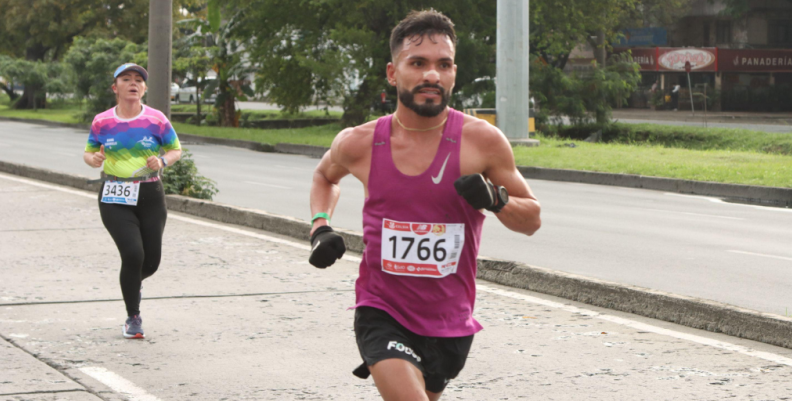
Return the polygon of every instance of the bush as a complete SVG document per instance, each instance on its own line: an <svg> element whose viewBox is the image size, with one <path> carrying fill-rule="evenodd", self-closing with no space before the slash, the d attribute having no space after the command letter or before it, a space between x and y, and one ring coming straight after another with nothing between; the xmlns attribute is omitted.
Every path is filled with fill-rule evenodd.
<svg viewBox="0 0 792 401"><path fill-rule="evenodd" d="M191 154L187 149L183 149L181 159L168 168L164 169L162 177L164 189L166 194L173 194L192 197L200 199L212 200L214 194L218 192L214 181L198 174L197 168Z"/></svg>

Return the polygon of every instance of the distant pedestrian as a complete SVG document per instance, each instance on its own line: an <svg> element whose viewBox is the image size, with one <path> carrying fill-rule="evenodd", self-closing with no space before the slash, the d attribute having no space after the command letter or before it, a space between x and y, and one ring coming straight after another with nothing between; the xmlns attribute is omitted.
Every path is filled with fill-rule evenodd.
<svg viewBox="0 0 792 401"><path fill-rule="evenodd" d="M390 111L389 103L387 97L386 91L384 89L381 91L380 98L381 102L380 107L381 105L381 111L384 113L389 113Z"/></svg>
<svg viewBox="0 0 792 401"><path fill-rule="evenodd" d="M93 120L84 154L84 162L95 169L104 166L102 176L104 181L99 196L99 209L102 221L118 248L121 258L120 284L128 316L122 329L124 338L144 339L139 307L142 296L141 287L142 280L154 274L160 265L163 232L167 216L163 187L158 172L181 158L181 147L175 131L166 117L159 111L142 104L141 100L147 89L148 72L139 65L128 63L116 68L112 88L116 95L117 106L99 114ZM161 148L166 152L163 156L159 155Z"/></svg>
<svg viewBox="0 0 792 401"><path fill-rule="evenodd" d="M678 111L679 93L681 86L678 84L673 87L671 94L671 98L672 108L674 111Z"/></svg>

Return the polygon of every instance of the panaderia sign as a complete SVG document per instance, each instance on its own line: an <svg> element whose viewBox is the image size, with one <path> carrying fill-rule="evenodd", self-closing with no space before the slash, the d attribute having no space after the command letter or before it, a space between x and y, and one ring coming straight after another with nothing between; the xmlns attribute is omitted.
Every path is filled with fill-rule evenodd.
<svg viewBox="0 0 792 401"><path fill-rule="evenodd" d="M685 72L685 66L686 62L690 62L692 72L712 72L717 70L718 50L714 48L656 48L622 48L614 49L614 53L622 53L628 51L632 53L633 60L640 65L642 71L672 71Z"/></svg>
<svg viewBox="0 0 792 401"><path fill-rule="evenodd" d="M792 72L792 50L743 50L719 49L718 71L731 72Z"/></svg>
<svg viewBox="0 0 792 401"><path fill-rule="evenodd" d="M658 48L658 64L658 71L674 71L685 72L685 64L690 61L692 72L712 72L717 71L717 49L713 48Z"/></svg>

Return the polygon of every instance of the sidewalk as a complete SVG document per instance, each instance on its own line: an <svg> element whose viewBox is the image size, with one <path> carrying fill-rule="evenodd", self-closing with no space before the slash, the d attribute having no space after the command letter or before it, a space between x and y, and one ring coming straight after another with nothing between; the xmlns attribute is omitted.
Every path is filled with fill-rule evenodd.
<svg viewBox="0 0 792 401"><path fill-rule="evenodd" d="M265 232L212 222L171 212L165 232L163 261L159 272L144 284L142 311L147 340L127 341L119 335L124 313L117 282L119 260L115 247L99 221L95 194L0 174L0 276L0 400L70 401L123 400L377 400L377 393L371 380L362 381L349 373L359 362L352 329L353 290L359 255L351 255L328 269L318 270L307 264L308 244ZM792 393L792 350L697 330L480 281L475 316L486 329L478 334L465 370L449 386L442 400L518 400L522 399L589 400L637 399L658 400L782 399Z"/></svg>
<svg viewBox="0 0 792 401"><path fill-rule="evenodd" d="M618 120L637 120L670 121L704 122L706 117L707 122L736 123L774 124L779 125L792 125L792 113L765 113L743 112L714 112L708 111L705 116L704 110L696 110L695 115L689 110L680 110L676 111L664 110L657 111L649 109L613 109L613 119Z"/></svg>

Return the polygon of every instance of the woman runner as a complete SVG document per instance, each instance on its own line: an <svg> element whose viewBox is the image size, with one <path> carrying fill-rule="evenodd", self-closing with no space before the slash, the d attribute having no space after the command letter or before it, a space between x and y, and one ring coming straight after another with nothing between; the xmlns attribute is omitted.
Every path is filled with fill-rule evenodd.
<svg viewBox="0 0 792 401"><path fill-rule="evenodd" d="M141 100L146 91L148 74L144 67L129 62L115 69L112 88L116 96L117 106L99 114L93 120L84 155L84 162L95 169L104 165L102 177L103 183L99 196L99 208L103 224L115 242L121 257L120 283L128 317L121 332L125 338L143 339L144 335L140 313L141 282L156 272L160 263L162 238L167 216L163 187L159 177L159 170L171 165L181 158L181 148L176 133L167 118L159 111L142 104ZM166 152L160 157L160 149Z"/></svg>

